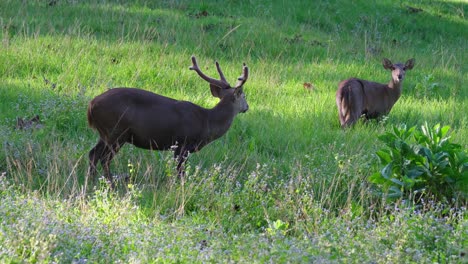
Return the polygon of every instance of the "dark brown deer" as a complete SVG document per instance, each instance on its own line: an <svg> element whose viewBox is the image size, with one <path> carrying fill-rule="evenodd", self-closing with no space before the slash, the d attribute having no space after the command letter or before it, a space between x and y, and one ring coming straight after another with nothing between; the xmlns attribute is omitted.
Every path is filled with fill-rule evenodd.
<svg viewBox="0 0 468 264"><path fill-rule="evenodd" d="M227 82L217 61L216 67L220 77L219 80L209 77L202 72L197 64L196 58L192 56L192 65L189 69L195 71L203 79L209 83L212 95L221 99L213 109L206 109L187 101L179 101L144 90L133 88L113 88L94 98L89 104L87 114L89 126L97 130L100 136L98 143L89 153L90 167L88 175L95 176L97 163L100 162L104 170L104 175L113 187L113 183L109 166L114 156L125 143L130 143L140 148L152 150L173 150L177 165L177 172L181 178L184 174L184 166L189 153L197 152L206 145L225 134L230 127L235 116L240 112L245 112L249 109L243 90L243 86L248 78L248 68L244 63L242 75L238 79L237 84L233 87Z"/></svg>
<svg viewBox="0 0 468 264"><path fill-rule="evenodd" d="M383 67L388 70L391 70L392 78L388 84L383 84L355 78L351 78L340 82L338 88L336 95L336 102L340 121L342 128L352 126L363 114L366 119L374 119L382 116L388 114L401 95L402 82L405 76L406 71L413 68L415 62L414 58L408 60L405 64L399 63L394 64L389 60L385 58L383 61Z"/></svg>

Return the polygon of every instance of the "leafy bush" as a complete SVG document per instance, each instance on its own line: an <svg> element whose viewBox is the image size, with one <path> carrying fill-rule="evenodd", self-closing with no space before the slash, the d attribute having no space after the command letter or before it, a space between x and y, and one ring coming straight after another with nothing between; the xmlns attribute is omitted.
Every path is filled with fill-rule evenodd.
<svg viewBox="0 0 468 264"><path fill-rule="evenodd" d="M451 128L447 126L442 127L438 124L431 128L426 124L421 127L421 132L413 127L408 129L404 126L400 128L394 126L393 131L383 134L378 138L388 146L376 152L383 167L379 172L375 173L370 177L370 181L377 185L382 194L391 199L409 199L415 201L422 198L434 198L443 202L459 201L464 204L468 195L468 158L466 150L459 145L449 142L448 132Z"/></svg>
<svg viewBox="0 0 468 264"><path fill-rule="evenodd" d="M430 74L423 77L422 81L417 83L415 87L415 92L417 97L420 98L432 98L438 96L441 88L441 84L438 82L436 82L434 75Z"/></svg>

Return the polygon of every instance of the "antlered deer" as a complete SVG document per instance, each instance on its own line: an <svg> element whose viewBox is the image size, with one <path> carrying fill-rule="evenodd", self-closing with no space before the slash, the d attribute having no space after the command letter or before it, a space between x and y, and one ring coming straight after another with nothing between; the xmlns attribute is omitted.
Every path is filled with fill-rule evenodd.
<svg viewBox="0 0 468 264"><path fill-rule="evenodd" d="M221 99L213 109L206 109L187 101L179 101L144 90L133 88L113 88L94 98L89 104L87 114L89 126L97 130L100 136L98 143L89 153L90 167L88 175L93 176L96 172L97 163L100 162L104 170L104 175L112 185L112 179L109 167L114 156L125 143L130 143L140 148L152 150L173 150L179 176L183 176L185 163L189 153L197 152L203 147L226 133L236 115L240 112L245 112L249 109L243 90L243 86L248 78L248 68L244 63L242 75L238 79L237 84L233 87L227 82L217 61L216 66L220 80L209 77L202 72L197 64L196 58L192 56L192 65L189 69L195 71L203 79L209 83L212 95Z"/></svg>
<svg viewBox="0 0 468 264"><path fill-rule="evenodd" d="M340 123L343 128L351 126L363 115L368 119L373 119L389 113L393 106L399 98L401 94L402 82L404 78L406 70L409 70L413 68L415 62L414 58L408 60L404 65L400 63L393 64L389 59L383 59L383 67L392 71L392 78L388 84L383 84L355 78L351 78L340 82L336 95L336 102L338 109Z"/></svg>

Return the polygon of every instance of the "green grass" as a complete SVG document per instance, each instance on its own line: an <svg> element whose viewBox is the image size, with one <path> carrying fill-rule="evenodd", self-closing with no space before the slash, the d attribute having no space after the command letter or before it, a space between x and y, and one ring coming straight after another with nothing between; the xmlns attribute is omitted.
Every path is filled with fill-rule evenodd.
<svg viewBox="0 0 468 264"><path fill-rule="evenodd" d="M468 245L466 201L460 201L461 208L450 208L428 201L416 211L377 199L367 178L379 169L375 152L384 145L376 138L396 125L420 126L427 122L431 127L438 123L451 126L451 142L468 147L466 35L467 22L465 16L468 6L464 1L307 1L303 0L287 1L153 1L131 0L107 1L25 1L3 0L0 4L0 174L0 262L141 262L359 262L396 263L465 262ZM218 100L212 97L207 84L189 69L191 55L195 55L206 74L215 75L215 60L219 61L228 80L233 83L240 74L243 61L249 66L250 76L244 88L250 108L247 113L238 115L227 134L190 157L187 179L183 183L175 179L174 163L169 152L150 152L126 145L113 161L112 172L132 175L133 186L121 182L113 194L96 181L85 187L88 152L97 141L97 133L86 126L86 110L88 101L110 87L138 87L181 100L188 100L205 107L213 107ZM403 62L414 56L417 65L406 76L401 97L384 122L361 123L345 131L340 129L334 97L339 81L352 76L387 83L391 75L380 65L383 57ZM16 117L32 117L37 113L45 126L36 130L16 130ZM306 82L313 84L314 90L303 89ZM414 14L409 7L423 9Z"/></svg>

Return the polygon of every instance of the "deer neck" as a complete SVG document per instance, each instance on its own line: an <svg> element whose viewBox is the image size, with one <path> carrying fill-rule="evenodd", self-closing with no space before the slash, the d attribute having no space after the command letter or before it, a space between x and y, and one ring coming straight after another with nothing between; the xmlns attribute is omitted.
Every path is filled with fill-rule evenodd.
<svg viewBox="0 0 468 264"><path fill-rule="evenodd" d="M395 103L398 100L401 94L402 81L401 83L401 81L397 82L396 83L393 79L388 83L387 87L388 87L389 94Z"/></svg>
<svg viewBox="0 0 468 264"><path fill-rule="evenodd" d="M236 114L235 108L229 96L224 98L213 108L209 110L209 121L208 119L209 130L212 138L215 139L225 134L230 127L234 118Z"/></svg>

